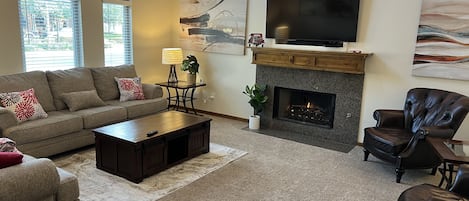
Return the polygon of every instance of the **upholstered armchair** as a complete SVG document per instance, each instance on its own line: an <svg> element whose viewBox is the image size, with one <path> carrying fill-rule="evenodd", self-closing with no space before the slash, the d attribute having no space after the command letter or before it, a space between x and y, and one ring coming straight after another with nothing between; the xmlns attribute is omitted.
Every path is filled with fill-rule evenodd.
<svg viewBox="0 0 469 201"><path fill-rule="evenodd" d="M396 178L396 182L400 183L402 176L406 169L428 169L432 168L432 174L435 174L437 167L441 164L441 160L436 154L433 148L425 139L425 136L430 136L451 139L454 135L463 121L469 109L469 97L457 93L435 89L419 88L415 88L408 91L403 110L376 110L373 115L377 123L375 127L365 128L363 145L364 149L364 160L367 161L370 153L380 159L395 164Z"/></svg>
<svg viewBox="0 0 469 201"><path fill-rule="evenodd" d="M466 188L469 186L469 165L461 165L456 176L454 183L449 190L442 189L436 186L429 184L422 184L411 187L402 192L398 199L398 201L452 201L469 201L469 193Z"/></svg>

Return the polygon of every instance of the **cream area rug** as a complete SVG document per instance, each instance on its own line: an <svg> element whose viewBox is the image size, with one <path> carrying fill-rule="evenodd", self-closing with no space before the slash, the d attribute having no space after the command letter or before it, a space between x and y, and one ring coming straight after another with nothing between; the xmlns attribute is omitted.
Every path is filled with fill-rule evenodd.
<svg viewBox="0 0 469 201"><path fill-rule="evenodd" d="M214 171L247 154L247 152L235 149L214 143L210 143L210 152L199 156L152 176L146 178L140 183L136 184L118 176L116 176L96 168L95 151L94 147L74 154L54 159L56 165L76 175L78 178L80 190L80 201L100 201L104 200L121 201L135 200L144 201L154 201L176 190L185 186L209 173Z"/></svg>

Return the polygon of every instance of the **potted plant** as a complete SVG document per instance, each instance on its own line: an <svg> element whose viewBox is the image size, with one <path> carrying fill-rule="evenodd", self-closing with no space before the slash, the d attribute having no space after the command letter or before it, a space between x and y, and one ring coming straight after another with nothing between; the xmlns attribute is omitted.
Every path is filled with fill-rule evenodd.
<svg viewBox="0 0 469 201"><path fill-rule="evenodd" d="M258 114L262 112L265 104L269 98L264 94L267 87L266 85L262 86L260 86L255 84L251 87L247 85L243 93L244 94L248 96L250 98L249 103L253 108L254 110L254 114L249 117L249 129L259 129L260 125L260 117Z"/></svg>
<svg viewBox="0 0 469 201"><path fill-rule="evenodd" d="M181 66L181 70L186 71L188 71L187 80L188 83L196 84L196 74L198 73L199 65L199 64L196 57L192 55L188 55L183 61Z"/></svg>

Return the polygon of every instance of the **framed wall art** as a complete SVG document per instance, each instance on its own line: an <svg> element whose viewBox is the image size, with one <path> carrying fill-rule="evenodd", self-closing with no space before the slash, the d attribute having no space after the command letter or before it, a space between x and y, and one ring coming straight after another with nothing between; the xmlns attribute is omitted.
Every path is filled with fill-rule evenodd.
<svg viewBox="0 0 469 201"><path fill-rule="evenodd" d="M432 77L463 80L469 80L469 25L468 21L469 17L469 1L465 0L423 0L422 4L421 13L413 64L412 75L417 76Z"/></svg>
<svg viewBox="0 0 469 201"><path fill-rule="evenodd" d="M244 55L245 51L246 20L247 4L247 0L180 0L181 4L180 19L180 43L182 48L199 51L220 53L240 55Z"/></svg>

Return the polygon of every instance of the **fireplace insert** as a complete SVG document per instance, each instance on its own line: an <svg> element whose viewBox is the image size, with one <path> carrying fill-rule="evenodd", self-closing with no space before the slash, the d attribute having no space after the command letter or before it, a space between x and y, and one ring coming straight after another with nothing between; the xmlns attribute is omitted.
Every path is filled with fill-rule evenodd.
<svg viewBox="0 0 469 201"><path fill-rule="evenodd" d="M323 93L311 91L279 87L275 87L274 92L274 97L273 118L297 123L306 124L327 128L333 128L334 115L335 111L335 102L336 96L335 94Z"/></svg>

